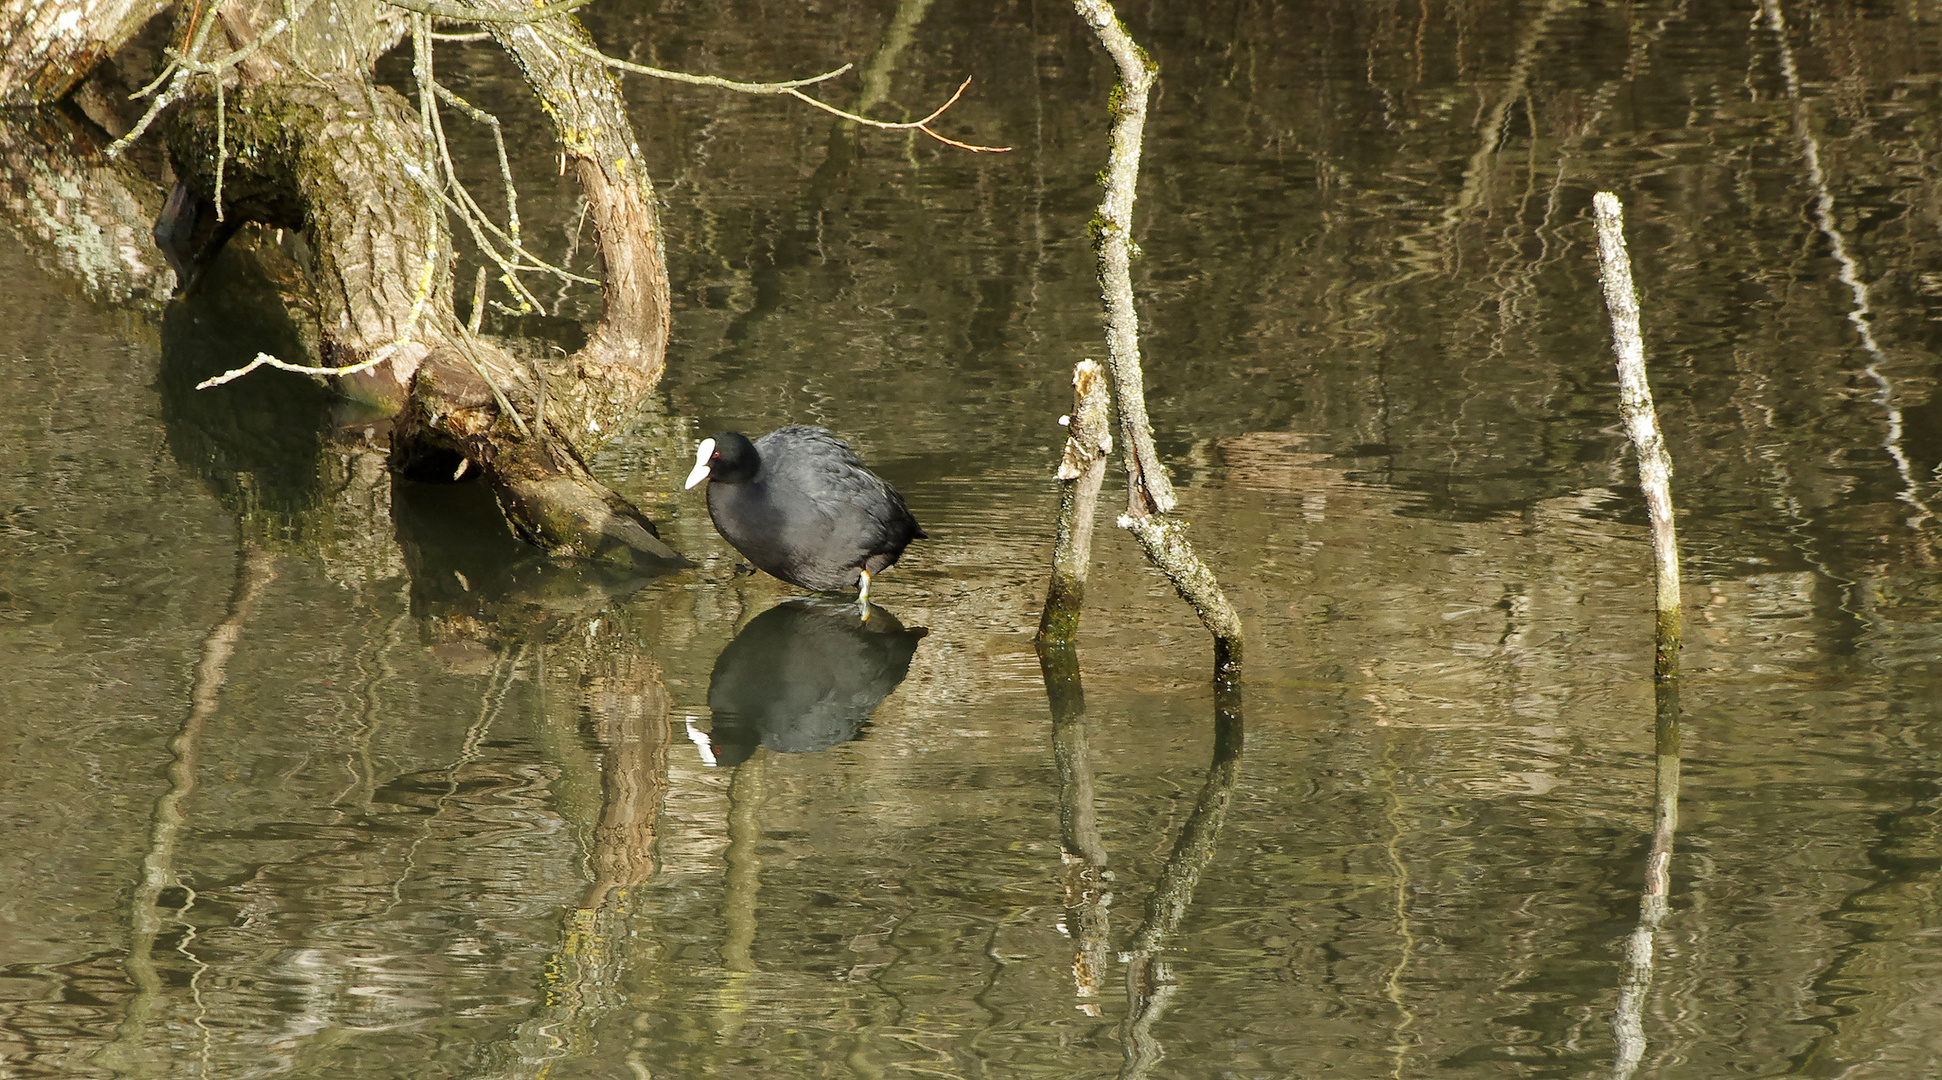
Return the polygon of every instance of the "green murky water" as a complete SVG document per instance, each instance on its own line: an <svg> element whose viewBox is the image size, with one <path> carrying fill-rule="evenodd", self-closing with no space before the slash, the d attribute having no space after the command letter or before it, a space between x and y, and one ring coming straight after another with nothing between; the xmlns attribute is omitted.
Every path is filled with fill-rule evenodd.
<svg viewBox="0 0 1942 1080"><path fill-rule="evenodd" d="M0 247L13 315L0 324L0 1054L6 1076L1109 1076L1929 1076L1942 1067L1942 521L1942 412L1935 347L1942 289L1942 10L1931 4L1342 3L1126 6L1127 24L1162 64L1139 211L1149 395L1195 538L1244 614L1247 679L1218 724L1206 636L1118 529L1102 528L1079 656L1085 711L1054 707L1030 643L1049 557L1053 459L1073 361L1103 350L1087 243L1109 78L1071 11L1057 4L591 8L601 40L637 61L750 77L861 66L831 100L917 116L975 75L945 133L1017 147L989 157L846 127L777 100L637 83L631 105L665 197L676 334L661 408L595 466L652 512L696 569L643 582L543 562L499 532L480 491L394 481L320 392L270 373L198 395L192 379L290 335L251 316L247 277L170 310L104 299L28 231ZM773 580L737 575L696 494L676 492L698 434L793 421L837 428L902 489L932 537L881 580L879 640L833 631ZM1650 965L1634 952L1658 798L1645 520L1619 424L1586 207L1600 188L1625 199L1688 567L1677 830ZM580 214L548 136L487 47L454 45L444 64L508 120L530 236L564 256ZM831 675L814 708L716 715L710 690L741 682L738 633ZM497 328L568 347L598 296L568 293L557 316Z"/></svg>

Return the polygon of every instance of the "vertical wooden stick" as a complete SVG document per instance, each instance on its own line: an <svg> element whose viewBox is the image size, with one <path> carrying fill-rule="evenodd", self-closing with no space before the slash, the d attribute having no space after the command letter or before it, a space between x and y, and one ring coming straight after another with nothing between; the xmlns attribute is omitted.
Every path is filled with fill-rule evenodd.
<svg viewBox="0 0 1942 1080"><path fill-rule="evenodd" d="M1650 515L1656 575L1656 622L1655 647L1657 786L1653 840L1647 862L1639 922L1626 945L1626 972L1612 1024L1618 1052L1613 1071L1614 1080L1630 1080L1641 1062L1646 1047L1643 1024L1644 1009L1653 974L1656 937L1669 911L1670 865L1677 825L1681 767L1677 676L1680 641L1680 584L1674 515L1669 483L1672 465L1661 434L1645 370L1638 304L1624 238L1621 204L1614 194L1602 191L1593 197L1603 291L1612 326L1614 352L1620 384L1621 414L1636 451L1641 483Z"/></svg>
<svg viewBox="0 0 1942 1080"><path fill-rule="evenodd" d="M1064 420L1069 434L1056 476L1061 485L1062 497L1055 541L1051 581L1038 635L1040 644L1069 644L1074 637L1084 597L1094 519L1107 461L1113 448L1103 367L1089 358L1076 365L1073 379L1075 400L1072 413Z"/></svg>
<svg viewBox="0 0 1942 1080"><path fill-rule="evenodd" d="M1616 195L1602 191L1593 197L1603 291L1612 326L1614 352L1620 385L1620 412L1637 454L1640 480L1650 516L1656 575L1655 679L1662 682L1677 678L1680 639L1680 581L1674 513L1670 488L1671 460L1660 431L1646 373L1637 298L1623 232L1622 208Z"/></svg>

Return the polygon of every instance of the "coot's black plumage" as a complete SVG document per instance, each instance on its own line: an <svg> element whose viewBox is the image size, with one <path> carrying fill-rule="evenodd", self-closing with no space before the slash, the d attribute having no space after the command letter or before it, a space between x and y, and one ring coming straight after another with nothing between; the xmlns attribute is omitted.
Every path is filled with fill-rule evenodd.
<svg viewBox="0 0 1942 1080"><path fill-rule="evenodd" d="M703 440L685 486L691 488L708 478L707 506L718 530L752 565L794 585L817 591L858 590L866 604L870 578L896 562L910 541L927 537L898 492L869 470L845 442L821 427L787 425L752 442L739 432L724 432Z"/></svg>

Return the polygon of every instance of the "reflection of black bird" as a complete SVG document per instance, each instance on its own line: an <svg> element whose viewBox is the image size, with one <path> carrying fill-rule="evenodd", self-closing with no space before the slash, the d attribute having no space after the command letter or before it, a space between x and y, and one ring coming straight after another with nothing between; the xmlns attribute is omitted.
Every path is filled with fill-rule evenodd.
<svg viewBox="0 0 1942 1080"><path fill-rule="evenodd" d="M870 471L843 440L818 427L788 425L751 442L738 432L724 432L700 442L695 466L685 481L688 489L709 478L707 501L716 529L754 566L792 584L818 591L859 590L859 600L867 609L870 578L896 562L910 540L927 537L898 492Z"/></svg>
<svg viewBox="0 0 1942 1080"><path fill-rule="evenodd" d="M786 753L812 753L855 738L876 707L904 678L925 628L908 629L880 606L869 619L858 621L852 605L805 597L782 602L754 619L723 649L714 666L708 698L713 717L710 737L717 764L731 767L747 759L758 745Z"/></svg>

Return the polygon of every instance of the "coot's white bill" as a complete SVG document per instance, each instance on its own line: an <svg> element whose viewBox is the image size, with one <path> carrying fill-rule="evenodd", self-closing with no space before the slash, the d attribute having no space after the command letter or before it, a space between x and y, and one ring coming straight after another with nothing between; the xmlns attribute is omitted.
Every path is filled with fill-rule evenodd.
<svg viewBox="0 0 1942 1080"><path fill-rule="evenodd" d="M709 460L716 447L714 438L706 438L699 443L696 464L686 478L684 489L691 489L696 486L709 475Z"/></svg>

